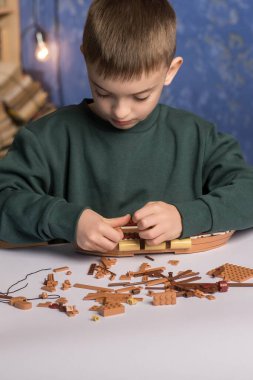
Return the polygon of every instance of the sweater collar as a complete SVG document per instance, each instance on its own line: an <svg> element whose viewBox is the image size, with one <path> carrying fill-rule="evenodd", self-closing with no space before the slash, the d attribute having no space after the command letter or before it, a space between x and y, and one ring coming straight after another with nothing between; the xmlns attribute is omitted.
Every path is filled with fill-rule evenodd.
<svg viewBox="0 0 253 380"><path fill-rule="evenodd" d="M89 116L90 117L96 122L95 124L98 128L103 129L105 129L119 133L140 133L144 132L148 130L154 126L158 117L159 111L159 104L155 107L153 111L149 114L145 120L141 121L131 128L129 129L124 130L118 129L111 124L110 122L103 119L92 111L89 107L88 104L92 103L93 99L89 98L85 98L81 103L80 105L85 107L85 110Z"/></svg>

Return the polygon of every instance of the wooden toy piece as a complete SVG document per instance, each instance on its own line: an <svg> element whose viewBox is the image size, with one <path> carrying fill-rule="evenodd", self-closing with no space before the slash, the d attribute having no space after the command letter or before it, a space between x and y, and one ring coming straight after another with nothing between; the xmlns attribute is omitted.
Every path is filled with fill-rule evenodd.
<svg viewBox="0 0 253 380"><path fill-rule="evenodd" d="M96 322L100 320L100 317L97 315L92 315L91 318L92 321Z"/></svg>
<svg viewBox="0 0 253 380"><path fill-rule="evenodd" d="M205 298L205 296L206 296L204 292L203 292L198 289L196 289L193 291L195 296L199 298Z"/></svg>
<svg viewBox="0 0 253 380"><path fill-rule="evenodd" d="M215 277L220 277L227 281L243 282L253 277L253 269L245 267L227 263L220 267L213 269L206 273L209 275Z"/></svg>
<svg viewBox="0 0 253 380"><path fill-rule="evenodd" d="M37 306L38 307L50 308L48 307L53 303L49 302L45 302L43 303L38 303Z"/></svg>
<svg viewBox="0 0 253 380"><path fill-rule="evenodd" d="M60 305L63 305L67 303L68 301L65 297L61 297L57 299L56 302L57 303Z"/></svg>
<svg viewBox="0 0 253 380"><path fill-rule="evenodd" d="M97 292L99 293L90 293L86 295L83 299L84 300L89 300L104 301L102 302L109 300L110 298L111 302L126 302L127 300L131 295L130 293L125 294L113 293Z"/></svg>
<svg viewBox="0 0 253 380"><path fill-rule="evenodd" d="M145 249L146 251L150 251L165 250L166 248L166 242L164 242L158 245L155 245L151 246L145 243Z"/></svg>
<svg viewBox="0 0 253 380"><path fill-rule="evenodd" d="M110 316L121 314L125 312L125 306L120 303L107 303L99 310L99 314L100 314L105 317Z"/></svg>
<svg viewBox="0 0 253 380"><path fill-rule="evenodd" d="M99 279L102 278L107 275L110 275L110 280L113 280L116 276L116 274L112 272L108 269L107 268L103 262L102 265L96 265L95 272L96 270L96 273L95 278Z"/></svg>
<svg viewBox="0 0 253 380"><path fill-rule="evenodd" d="M211 295L206 295L206 298L209 300L214 300L217 298L215 296Z"/></svg>
<svg viewBox="0 0 253 380"><path fill-rule="evenodd" d="M152 256L145 255L145 258L150 259L148 260L154 261L154 258L150 257Z"/></svg>
<svg viewBox="0 0 253 380"><path fill-rule="evenodd" d="M133 289L129 292L134 295L135 295L139 294L141 290L140 291L140 287Z"/></svg>
<svg viewBox="0 0 253 380"><path fill-rule="evenodd" d="M48 274L47 279L45 279L44 284L45 285L49 286L53 286L54 287L58 285L58 280L57 282L54 278L54 274Z"/></svg>
<svg viewBox="0 0 253 380"><path fill-rule="evenodd" d="M51 303L49 306L50 309L59 309L60 305L59 307L59 304L55 303Z"/></svg>
<svg viewBox="0 0 253 380"><path fill-rule="evenodd" d="M158 279L152 280L146 282L147 287L148 286L151 286L159 284L167 284L165 283L169 284L169 282L167 278L162 278Z"/></svg>
<svg viewBox="0 0 253 380"><path fill-rule="evenodd" d="M108 286L110 287L125 286L130 285L130 282L120 282L118 283L109 283Z"/></svg>
<svg viewBox="0 0 253 380"><path fill-rule="evenodd" d="M178 260L169 260L168 263L174 266L178 265L180 261Z"/></svg>
<svg viewBox="0 0 253 380"><path fill-rule="evenodd" d="M134 299L136 298L130 297L127 301L128 304L130 305L134 305L138 303L138 300Z"/></svg>
<svg viewBox="0 0 253 380"><path fill-rule="evenodd" d="M71 288L71 284L69 280L65 280L62 284L62 285L61 289L65 291L66 290L70 289Z"/></svg>
<svg viewBox="0 0 253 380"><path fill-rule="evenodd" d="M193 274L192 270L184 270L186 271L179 272L176 276L172 276L172 279L175 280L181 278L192 276L192 272Z"/></svg>
<svg viewBox="0 0 253 380"><path fill-rule="evenodd" d="M172 290L167 290L164 292L154 293L153 296L153 305L157 306L164 305L175 305L176 303L176 291Z"/></svg>
<svg viewBox="0 0 253 380"><path fill-rule="evenodd" d="M117 260L118 259L106 257L101 257L101 261L105 267L106 269L110 269L110 267L116 264Z"/></svg>
<svg viewBox="0 0 253 380"><path fill-rule="evenodd" d="M132 272L128 272L124 275L122 275L118 278L121 280L125 281L126 279L126 281L131 280L132 276Z"/></svg>
<svg viewBox="0 0 253 380"><path fill-rule="evenodd" d="M147 269L151 268L151 265L147 263L142 263L140 266L139 271L142 272L146 270Z"/></svg>
<svg viewBox="0 0 253 380"><path fill-rule="evenodd" d="M153 273L165 271L164 270L167 268L163 267L158 267L154 268L150 268L146 269L143 271L132 272L133 277L139 277L145 275L149 275Z"/></svg>
<svg viewBox="0 0 253 380"><path fill-rule="evenodd" d="M116 293L128 292L130 291L132 292L134 290L138 290L142 289L142 287L130 286L128 287L124 287L116 290Z"/></svg>
<svg viewBox="0 0 253 380"><path fill-rule="evenodd" d="M125 235L125 233L138 233L139 229L138 231L138 226L136 225L130 225L132 226L127 225L126 226L122 226L121 229Z"/></svg>
<svg viewBox="0 0 253 380"><path fill-rule="evenodd" d="M119 245L119 251L133 251L140 250L140 240L138 239L128 239L126 240L121 240L118 245Z"/></svg>
<svg viewBox="0 0 253 380"><path fill-rule="evenodd" d="M77 310L75 305L72 306L68 305L69 306L65 306L65 310L66 314L70 317L73 317L77 315L78 313L79 315L79 311Z"/></svg>
<svg viewBox="0 0 253 380"><path fill-rule="evenodd" d="M97 264L96 263L92 263L90 266L90 267L87 274L89 275L93 275Z"/></svg>
<svg viewBox="0 0 253 380"><path fill-rule="evenodd" d="M27 301L28 300L24 297L20 296L18 297L12 297L9 302L10 305L22 310L28 310L32 308L32 303Z"/></svg>
<svg viewBox="0 0 253 380"><path fill-rule="evenodd" d="M91 311L98 311L101 307L102 306L94 305L88 309Z"/></svg>
<svg viewBox="0 0 253 380"><path fill-rule="evenodd" d="M77 283L76 282L73 286L73 287L85 289L90 290L102 291L109 292L114 292L114 290L112 289L107 288L103 287L100 287L89 285Z"/></svg>
<svg viewBox="0 0 253 380"><path fill-rule="evenodd" d="M39 296L39 298L45 299L48 298L48 294L46 292L42 292Z"/></svg>
<svg viewBox="0 0 253 380"><path fill-rule="evenodd" d="M57 273L56 272L68 271L69 269L69 267L67 266L63 266L65 267L61 267L53 269L53 272Z"/></svg>
<svg viewBox="0 0 253 380"><path fill-rule="evenodd" d="M170 248L173 250L180 249L190 249L192 247L192 243L191 238L186 238L184 239L177 239L171 240L170 244Z"/></svg>
<svg viewBox="0 0 253 380"><path fill-rule="evenodd" d="M54 274L48 274L47 278L44 281L44 286L40 289L50 292L55 292L56 290L56 288L54 288L58 285L58 281L55 281L54 276Z"/></svg>
<svg viewBox="0 0 253 380"><path fill-rule="evenodd" d="M42 285L41 289L46 291L49 292L55 292L56 290L56 288L51 286L45 286L47 285L43 286Z"/></svg>

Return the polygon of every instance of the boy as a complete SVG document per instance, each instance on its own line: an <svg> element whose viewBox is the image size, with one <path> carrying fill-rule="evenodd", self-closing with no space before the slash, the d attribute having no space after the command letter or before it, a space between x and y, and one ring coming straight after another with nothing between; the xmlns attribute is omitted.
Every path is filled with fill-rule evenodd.
<svg viewBox="0 0 253 380"><path fill-rule="evenodd" d="M175 109L158 103L163 86L171 83L183 62L182 57L175 57L176 41L176 15L167 0L94 0L90 8L84 31L81 49L85 58L93 100L85 100L79 105L65 107L27 126L19 132L9 153L0 163L0 204L1 210L0 239L14 242L33 242L60 238L75 242L83 249L105 252L114 249L123 236L121 228L132 218L139 228L141 237L152 246L167 240L204 233L253 227L253 171L245 164L237 144L231 137L217 132L213 125L190 113Z"/></svg>

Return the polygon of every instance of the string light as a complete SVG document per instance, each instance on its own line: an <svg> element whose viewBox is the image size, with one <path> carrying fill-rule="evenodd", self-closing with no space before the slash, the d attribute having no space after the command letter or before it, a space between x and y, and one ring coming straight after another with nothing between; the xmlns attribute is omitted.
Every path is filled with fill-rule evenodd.
<svg viewBox="0 0 253 380"><path fill-rule="evenodd" d="M49 50L45 41L45 37L44 33L40 30L37 30L35 34L36 42L37 45L35 51L35 56L37 60L43 62L47 60L49 56Z"/></svg>

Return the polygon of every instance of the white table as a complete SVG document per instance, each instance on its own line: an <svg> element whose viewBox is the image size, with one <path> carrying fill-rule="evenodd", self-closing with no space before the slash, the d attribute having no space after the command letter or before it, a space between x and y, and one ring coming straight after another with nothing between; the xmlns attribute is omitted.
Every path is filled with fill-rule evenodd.
<svg viewBox="0 0 253 380"><path fill-rule="evenodd" d="M25 312L5 304L0 303L0 380L80 380L110 380L190 379L199 380L253 380L253 288L230 288L227 293L217 293L214 301L196 298L178 298L176 306L155 306L151 304L152 298L146 295L147 291L141 291L145 301L134 306L126 305L126 314L102 318L97 322L93 322L90 318L93 313L87 309L93 305L94 301L82 301L83 296L89 291L75 288L63 292L58 285L57 293L67 297L71 305L75 304L81 313L75 317L70 318L56 310L35 307L39 301L33 301L33 308ZM106 278L98 280L86 274L92 262L99 262L98 258L75 253L70 245L24 249L0 250L0 291L5 292L9 285L24 277L28 273L44 268L53 268L67 265L72 269L71 282L87 283L98 286L107 286L108 282ZM119 275L129 270L137 271L141 262L147 262L153 266L163 266L174 271L190 269L201 272L202 281L210 281L207 271L226 263L236 264L253 268L253 229L236 233L227 245L215 250L203 253L179 255L168 254L155 256L155 262L149 261L142 256L131 258L120 258L112 270ZM42 281L49 272L41 272L28 278L29 286L16 294L29 298L36 297L41 291ZM58 273L54 275L60 284L67 276L63 273ZM176 268L168 264L169 259L179 259L180 263Z"/></svg>

